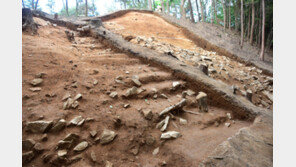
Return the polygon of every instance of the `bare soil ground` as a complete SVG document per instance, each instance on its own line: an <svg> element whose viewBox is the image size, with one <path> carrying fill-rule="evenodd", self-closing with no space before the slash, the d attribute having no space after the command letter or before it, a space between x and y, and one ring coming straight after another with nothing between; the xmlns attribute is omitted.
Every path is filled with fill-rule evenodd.
<svg viewBox="0 0 296 167"><path fill-rule="evenodd" d="M133 12L129 12L121 16L104 21L104 26L110 30L123 36L124 38L133 43L156 50L163 53L168 53L168 52L182 61L189 65L195 66L197 69L200 64L205 64L209 69L209 76L219 81L221 81L227 84L231 87L233 85L239 89L238 94L246 96L246 90L251 90L253 95L251 100L253 104L262 107L267 108L272 110L273 102L272 96L273 92L273 83L272 85L273 78L262 73L260 69L240 63L235 60L223 55L220 55L215 52L209 51L195 45L195 43L187 37L182 28L170 24L160 17L147 13ZM203 56L211 60L210 61L204 60Z"/></svg>
<svg viewBox="0 0 296 167"><path fill-rule="evenodd" d="M38 35L34 35L23 33L22 38L22 47L23 53L22 64L23 80L22 84L23 90L22 94L23 98L22 112L23 126L23 140L32 139L40 143L44 150L34 156L32 161L23 166L50 166L50 162L44 164L42 156L57 154L56 146L68 133L75 133L80 136L79 141L87 141L89 145L87 149L79 153L73 152L73 147L69 149L66 158L70 159L80 155L82 159L66 166L104 166L108 161L117 166L160 166L164 164L168 166L197 166L199 162L213 151L216 147L243 127L251 126L251 122L232 118L230 121L226 114L233 112L220 108L209 106L209 112L196 115L185 112L175 114L170 121L167 131L174 130L180 132L182 136L177 139L165 141L160 139L161 131L155 127L159 121L156 115L164 109L182 100L182 91L193 88L188 87L185 81L175 79L171 73L153 65L146 64L137 59L122 53L113 51L90 37L79 37L75 35L75 42L69 42L64 32L66 28L49 25L43 20L35 18L42 26L38 30ZM69 126L57 133L47 132L48 141L41 141L43 133L32 133L25 131L25 124L31 121L41 120L54 121L65 119L67 123L77 116L94 119L94 121L87 121L80 126ZM99 137L105 128L114 131L118 134L114 141L106 145L97 144L90 135L90 131L96 130ZM165 39L167 35L174 36L175 27L171 27L159 34L160 40L177 45L190 48L195 47L187 40ZM64 110L62 98L68 93L73 97L80 93L82 97L77 108ZM139 76L142 92L130 98L123 97L127 89L134 85L130 78L135 75ZM42 89L38 91L32 91L33 86L29 83L38 76L41 72L43 81L38 87ZM187 99L193 103L185 107L184 110L199 112L195 100L195 96L188 96ZM146 120L140 111L145 109L151 109L153 114L153 120ZM177 80L184 85L173 90L171 84ZM152 24L144 29L148 34L156 32ZM152 152L156 147L160 148L159 153L153 157ZM118 97L112 99L109 95L113 92L118 92ZM179 118L185 119L189 122L185 125L180 124ZM96 156L96 162L93 162L90 155L93 151ZM138 31L129 27L133 33L141 35L142 31ZM152 137L156 141L152 144L148 144L147 140ZM121 75L123 83L119 83L114 80ZM181 33L176 33L177 38L184 38ZM230 123L231 127L226 127L224 123ZM164 93L169 99L161 97ZM126 103L129 107L123 108Z"/></svg>

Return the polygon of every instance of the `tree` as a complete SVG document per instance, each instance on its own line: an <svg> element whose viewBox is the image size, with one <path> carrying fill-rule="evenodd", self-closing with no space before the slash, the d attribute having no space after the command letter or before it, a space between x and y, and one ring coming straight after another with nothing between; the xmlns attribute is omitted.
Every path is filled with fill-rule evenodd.
<svg viewBox="0 0 296 167"><path fill-rule="evenodd" d="M244 36L243 32L244 34L244 27L243 22L244 24L243 19L243 15L244 17L243 12L244 14L243 5L243 0L241 0L241 43L240 41L241 48L242 50L243 44Z"/></svg>
<svg viewBox="0 0 296 167"><path fill-rule="evenodd" d="M206 21L204 19L204 10L202 0L199 0L200 3L201 13L202 22Z"/></svg>
<svg viewBox="0 0 296 167"><path fill-rule="evenodd" d="M265 3L264 1L266 0L262 0L262 19L263 17L262 22L262 34L261 49L260 58L263 62L264 60L264 54L265 40L264 41L265 37Z"/></svg>
<svg viewBox="0 0 296 167"><path fill-rule="evenodd" d="M36 11L38 4L39 0L38 0L35 2L35 6L34 8Z"/></svg>
<svg viewBox="0 0 296 167"><path fill-rule="evenodd" d="M197 0L195 0L196 4L197 12L198 17L198 21L202 20L201 19L199 11L198 3Z"/></svg>
<svg viewBox="0 0 296 167"><path fill-rule="evenodd" d="M217 11L216 4L216 0L212 0L214 1L213 6L214 10L214 14L216 22L217 22Z"/></svg>
<svg viewBox="0 0 296 167"><path fill-rule="evenodd" d="M153 1L149 0L148 1L149 10L152 10L152 2Z"/></svg>
<svg viewBox="0 0 296 167"><path fill-rule="evenodd" d="M87 0L85 0L85 15L87 18L88 14L88 5Z"/></svg>
<svg viewBox="0 0 296 167"><path fill-rule="evenodd" d="M193 12L191 1L192 0L188 0L190 12L191 21L194 23L195 22Z"/></svg>
<svg viewBox="0 0 296 167"><path fill-rule="evenodd" d="M184 7L184 0L181 0L180 11L181 9L181 18L185 19L186 17L186 13Z"/></svg>
<svg viewBox="0 0 296 167"><path fill-rule="evenodd" d="M228 5L229 9L229 21L228 19L229 23L229 30L231 30L231 4L230 0L229 1Z"/></svg>
<svg viewBox="0 0 296 167"><path fill-rule="evenodd" d="M170 13L170 7L169 0L167 0L166 2L167 8L167 12L169 16Z"/></svg>
<svg viewBox="0 0 296 167"><path fill-rule="evenodd" d="M251 46L253 43L253 34L254 30L255 16L255 9L254 0L252 0L252 20L251 27L250 38L250 42Z"/></svg>
<svg viewBox="0 0 296 167"><path fill-rule="evenodd" d="M159 0L161 1L162 13L165 13L165 9L163 0Z"/></svg>
<svg viewBox="0 0 296 167"><path fill-rule="evenodd" d="M226 6L225 8L226 4L225 0L221 0L222 5L223 9L223 14L224 18L223 16L224 20L224 32L226 29L226 8L225 10Z"/></svg>
<svg viewBox="0 0 296 167"><path fill-rule="evenodd" d="M22 5L24 9L25 7L25 5L23 0L22 0Z"/></svg>
<svg viewBox="0 0 296 167"><path fill-rule="evenodd" d="M65 5L67 16L69 16L68 4L68 0L66 0L66 4Z"/></svg>

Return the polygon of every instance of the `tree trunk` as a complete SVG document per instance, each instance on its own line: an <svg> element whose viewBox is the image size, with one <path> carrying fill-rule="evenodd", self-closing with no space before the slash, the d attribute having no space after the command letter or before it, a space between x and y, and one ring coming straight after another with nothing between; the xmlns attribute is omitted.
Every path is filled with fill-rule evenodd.
<svg viewBox="0 0 296 167"><path fill-rule="evenodd" d="M162 13L165 13L165 9L163 0L161 0Z"/></svg>
<svg viewBox="0 0 296 167"><path fill-rule="evenodd" d="M231 28L231 7L230 0L229 0L229 4L228 2L229 8L229 21L228 19L229 23L229 31Z"/></svg>
<svg viewBox="0 0 296 167"><path fill-rule="evenodd" d="M211 9L211 24L213 24L214 18L214 8L213 10L214 6L214 0L211 0L212 4L210 5L212 6Z"/></svg>
<svg viewBox="0 0 296 167"><path fill-rule="evenodd" d="M225 0L221 0L222 5L223 9L224 23L224 32L226 29L226 16L227 18L226 14L225 5Z"/></svg>
<svg viewBox="0 0 296 167"><path fill-rule="evenodd" d="M35 4L35 8L34 8L36 11L38 4L39 0L37 0Z"/></svg>
<svg viewBox="0 0 296 167"><path fill-rule="evenodd" d="M78 15L78 6L79 8L78 0L76 0L76 11L75 9L76 18Z"/></svg>
<svg viewBox="0 0 296 167"><path fill-rule="evenodd" d="M152 10L152 4L151 0L148 0L148 4L149 10Z"/></svg>
<svg viewBox="0 0 296 167"><path fill-rule="evenodd" d="M244 27L243 22L244 24L243 19L243 15L244 17L243 12L244 14L243 7L243 0L241 0L241 40L240 44L241 46L241 50L243 47L244 33Z"/></svg>
<svg viewBox="0 0 296 167"><path fill-rule="evenodd" d="M23 0L22 0L22 5L24 9L25 7L25 5Z"/></svg>
<svg viewBox="0 0 296 167"><path fill-rule="evenodd" d="M174 11L175 9L174 16L177 17L177 8L175 3L173 3L172 6L174 6Z"/></svg>
<svg viewBox="0 0 296 167"><path fill-rule="evenodd" d="M247 37L250 38L251 24L251 9L249 6L249 10L247 11L249 11L248 22L248 32Z"/></svg>
<svg viewBox="0 0 296 167"><path fill-rule="evenodd" d="M186 15L184 7L184 0L181 0L181 6L180 4L181 14L181 18L184 19L186 18Z"/></svg>
<svg viewBox="0 0 296 167"><path fill-rule="evenodd" d="M250 43L252 46L253 42L253 37L254 27L255 17L255 13L254 0L252 0L252 21L251 25L250 38Z"/></svg>
<svg viewBox="0 0 296 167"><path fill-rule="evenodd" d="M196 4L198 17L198 21L202 20L201 19L199 11L198 3L197 0L195 0Z"/></svg>
<svg viewBox="0 0 296 167"><path fill-rule="evenodd" d="M240 26L239 20L240 16L240 11L241 13L240 8L241 8L240 1L241 0L237 0L236 3L237 10L236 11L236 18L235 23L236 21L235 25L236 24L235 30L238 31Z"/></svg>
<svg viewBox="0 0 296 167"><path fill-rule="evenodd" d="M31 7L33 11L34 7L34 3L35 5L34 0L31 0Z"/></svg>
<svg viewBox="0 0 296 167"><path fill-rule="evenodd" d="M169 0L166 1L167 7L167 12L169 16L170 13L170 7Z"/></svg>
<svg viewBox="0 0 296 167"><path fill-rule="evenodd" d="M216 23L218 23L217 20L217 13L216 4L216 0L213 0L214 2L213 6L214 4L213 8L214 6L214 12Z"/></svg>
<svg viewBox="0 0 296 167"><path fill-rule="evenodd" d="M265 39L265 5L264 1L266 0L262 0L262 18L263 16L262 23L262 33L261 48L260 58L263 62L264 60L264 55Z"/></svg>
<svg viewBox="0 0 296 167"><path fill-rule="evenodd" d="M204 11L202 3L202 0L199 0L200 3L201 13L202 22L206 21L204 19Z"/></svg>
<svg viewBox="0 0 296 167"><path fill-rule="evenodd" d="M194 23L195 22L193 12L191 1L191 0L188 1L190 10L191 21Z"/></svg>
<svg viewBox="0 0 296 167"><path fill-rule="evenodd" d="M87 0L85 0L85 15L87 18L88 14L88 4Z"/></svg>
<svg viewBox="0 0 296 167"><path fill-rule="evenodd" d="M261 41L262 26L262 14L261 9L262 11L261 1L258 2L260 2L259 5L259 11L258 9L259 17L259 25L258 30L259 28L258 34L258 38L257 36L258 40L257 46L260 47Z"/></svg>
<svg viewBox="0 0 296 167"><path fill-rule="evenodd" d="M65 5L66 9L66 13L68 17L69 16L68 9L68 0L66 0L66 7Z"/></svg>

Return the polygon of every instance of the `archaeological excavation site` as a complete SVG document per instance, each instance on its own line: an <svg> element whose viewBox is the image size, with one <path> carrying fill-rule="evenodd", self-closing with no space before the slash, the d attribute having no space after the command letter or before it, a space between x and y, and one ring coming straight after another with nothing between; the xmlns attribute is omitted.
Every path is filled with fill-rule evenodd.
<svg viewBox="0 0 296 167"><path fill-rule="evenodd" d="M272 55L266 52L264 62L257 57L261 49L246 42L241 49L238 34L225 33L222 26L205 23L193 23L185 19L178 19L165 13L149 10L139 10L133 9L121 10L104 15L89 17L69 18L45 13L40 11L23 8L22 19L23 24L22 41L22 165L28 167L54 166L89 167L93 166L114 167L221 167L266 167L273 166L273 69Z"/></svg>

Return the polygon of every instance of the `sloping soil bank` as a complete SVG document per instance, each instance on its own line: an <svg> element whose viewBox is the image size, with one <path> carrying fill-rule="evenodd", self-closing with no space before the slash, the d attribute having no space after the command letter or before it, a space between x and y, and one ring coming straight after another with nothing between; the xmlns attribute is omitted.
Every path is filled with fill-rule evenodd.
<svg viewBox="0 0 296 167"><path fill-rule="evenodd" d="M174 57L188 65L193 66L193 68L205 68L207 75L215 79L223 82L229 85L229 89L234 86L237 90L236 93L245 97L247 97L248 92L252 92L251 94L250 101L257 106L272 109L273 100L272 99L273 86L272 84L273 80L270 76L263 74L263 71L255 67L245 66L247 65L238 62L238 61L222 55L217 54L216 52L205 50L197 45L196 45L194 41L189 38L184 29L170 24L160 17L150 13L136 12L128 11L130 12L124 14L120 13L120 17L115 15L111 18L102 17L104 21L104 25L106 28L114 33L121 35L124 39L134 44L140 45Z"/></svg>
<svg viewBox="0 0 296 167"><path fill-rule="evenodd" d="M126 41L121 37L103 28L93 29L91 35L95 38L75 36L75 42L68 42L64 32L65 28L45 24L39 31L39 36L23 35L23 140L32 139L40 143L33 147L34 157L24 166L49 166L53 164L75 166L103 166L111 163L115 166L161 166L167 164L167 166L225 166L272 166L272 116L271 112L256 107L246 100L235 95L226 89L226 85L206 76L199 71L188 66L173 58L155 51L132 44ZM189 89L197 93L203 91L208 94L209 112L196 115L187 112L173 113L166 131L179 131L182 136L176 139L167 141L159 139L161 132L154 127L160 121L157 116L165 108L180 101L182 97L182 92ZM47 131L47 140L43 140L45 134L27 132L28 122L37 120L54 121L54 125L62 118L66 121L68 126L57 132ZM74 145L67 149L67 154L63 155L56 149L57 143L70 133L77 133L79 138ZM96 131L98 137L106 128L118 134L113 141L106 145L99 144L96 139L90 136L90 131ZM68 92L73 99L79 92L83 97L77 99L77 106L63 109L63 98ZM138 85L137 94L129 98L123 96L129 88L136 85L132 80L136 74L142 85ZM198 112L195 96L187 96L188 103L183 110ZM88 144L87 149L80 151L74 151L72 147L85 140ZM32 89L32 80L41 76L43 80L38 89ZM70 125L70 121L77 116L81 116L86 120L78 125ZM142 113L148 109L152 112L152 119L146 119ZM172 87L176 81L181 84L176 88ZM187 124L180 120L180 118L187 119ZM231 123L228 128L225 123ZM50 157L46 163L46 157ZM27 153L28 149L22 152ZM40 145L45 149L40 149Z"/></svg>

